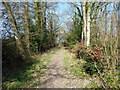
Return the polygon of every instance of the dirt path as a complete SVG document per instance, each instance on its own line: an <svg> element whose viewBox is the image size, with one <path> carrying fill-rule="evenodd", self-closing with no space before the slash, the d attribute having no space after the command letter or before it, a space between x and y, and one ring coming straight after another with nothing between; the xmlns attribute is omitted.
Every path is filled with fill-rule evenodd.
<svg viewBox="0 0 120 90"><path fill-rule="evenodd" d="M64 59L65 53L61 50L63 49L61 49L57 51L55 55L54 54L52 60L48 66L48 69L45 75L45 77L44 75L41 79L42 82L41 85L37 86L37 88L82 88L80 87L84 88L88 83L87 80L79 79L75 77L72 75L66 75L66 71L64 67Z"/></svg>

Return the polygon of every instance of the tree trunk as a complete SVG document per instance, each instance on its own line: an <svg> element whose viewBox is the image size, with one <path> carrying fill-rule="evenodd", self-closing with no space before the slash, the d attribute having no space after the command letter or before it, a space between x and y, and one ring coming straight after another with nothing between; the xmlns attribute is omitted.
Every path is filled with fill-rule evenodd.
<svg viewBox="0 0 120 90"><path fill-rule="evenodd" d="M42 2L41 13L41 29L43 25L43 14L44 2Z"/></svg>
<svg viewBox="0 0 120 90"><path fill-rule="evenodd" d="M90 5L90 1L88 4L87 17L87 48L89 46L90 42L90 10L91 12Z"/></svg>
<svg viewBox="0 0 120 90"><path fill-rule="evenodd" d="M81 34L84 34L85 42L85 46L86 44L86 7L85 9L86 2L83 2L83 29L84 33ZM82 35L82 37L83 37L83 36Z"/></svg>
<svg viewBox="0 0 120 90"><path fill-rule="evenodd" d="M118 44L118 58L117 65L119 65L120 63L120 1L118 4L118 19L117 32Z"/></svg>
<svg viewBox="0 0 120 90"><path fill-rule="evenodd" d="M29 56L30 52L29 46L30 48L29 39L29 30L28 17L28 2L25 2L25 38L26 42L25 40L26 44L26 49L28 50L26 50Z"/></svg>
<svg viewBox="0 0 120 90"><path fill-rule="evenodd" d="M15 19L14 14L10 6L7 2L2 2L4 5L6 9L9 16L11 22L11 26L13 30L16 42L16 45L18 49L19 54L23 57L23 59L27 58L25 57L25 53L23 49L22 42L21 44L20 38L17 27L17 24Z"/></svg>
<svg viewBox="0 0 120 90"><path fill-rule="evenodd" d="M38 22L39 24L38 20L39 22L39 17L38 19L39 15L39 13L38 15L39 11L38 2L35 2L34 6L35 4L35 22L36 26Z"/></svg>
<svg viewBox="0 0 120 90"><path fill-rule="evenodd" d="M47 2L45 2L44 8L45 6L44 11L44 26L43 24L45 30L46 28L46 12Z"/></svg>

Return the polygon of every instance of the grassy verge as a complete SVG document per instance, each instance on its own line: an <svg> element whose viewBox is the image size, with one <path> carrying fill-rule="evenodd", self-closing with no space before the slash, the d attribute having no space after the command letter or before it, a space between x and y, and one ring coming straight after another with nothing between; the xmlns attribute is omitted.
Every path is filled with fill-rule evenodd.
<svg viewBox="0 0 120 90"><path fill-rule="evenodd" d="M63 51L67 54L66 55L64 58L64 64L66 68L67 68L69 73L67 74L72 74L81 79L88 79L88 80L93 77L90 76L90 75L85 72L84 66L87 62L85 60L81 59L77 59L73 56L75 55L66 50ZM97 88L98 86L96 82L90 80L89 86L88 84L86 88L91 88L89 87L93 88Z"/></svg>
<svg viewBox="0 0 120 90"><path fill-rule="evenodd" d="M64 52L67 54L64 58L64 61L65 67L69 69L70 73L75 75L76 76L80 78L88 77L88 73L87 75L84 71L84 68L83 67L86 62L82 59L80 59L80 60L75 58L73 55L74 54L71 54L67 51Z"/></svg>
<svg viewBox="0 0 120 90"><path fill-rule="evenodd" d="M4 89L9 88L33 88L38 85L40 84L40 77L44 75L46 70L47 70L47 65L50 61L52 57L52 54L55 54L57 50L58 49L52 49L52 50L48 52L41 55L37 55L33 57L35 58L30 62L26 64L24 64L18 69L15 70L17 71L13 71L13 73L11 75L7 76L5 80L3 80L3 87Z"/></svg>

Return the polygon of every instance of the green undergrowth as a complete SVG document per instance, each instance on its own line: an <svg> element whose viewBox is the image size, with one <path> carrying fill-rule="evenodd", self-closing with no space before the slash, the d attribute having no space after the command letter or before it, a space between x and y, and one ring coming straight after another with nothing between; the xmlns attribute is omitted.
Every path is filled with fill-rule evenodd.
<svg viewBox="0 0 120 90"><path fill-rule="evenodd" d="M76 57L72 57L67 50L66 52L65 50L66 55L67 54L64 58L64 61L65 67L69 69L70 73L75 75L76 76L80 78L84 78L87 77L85 78L89 77L89 75L85 73L85 72L84 68L83 68L86 62L84 61L86 60L80 59L81 60L74 58ZM73 58L70 58L71 57Z"/></svg>
<svg viewBox="0 0 120 90"><path fill-rule="evenodd" d="M55 54L57 50L57 48L54 49L53 49L50 51L42 54L36 55L35 55L32 61L26 64L20 65L22 66L14 71L13 72L12 74L6 77L3 81L3 86L2 84L3 89L9 88L13 89L11 88L29 88L33 87L34 88L35 86L40 85L40 77L44 76L45 72L47 69L47 64L51 61L52 55L53 54Z"/></svg>
<svg viewBox="0 0 120 90"><path fill-rule="evenodd" d="M93 88L98 88L98 87L97 83L93 82L90 82L88 86L91 86Z"/></svg>
<svg viewBox="0 0 120 90"><path fill-rule="evenodd" d="M72 74L77 77L81 79L88 79L92 77L87 73L85 71L84 65L85 66L87 62L86 61L82 59L78 59L73 56L72 58L73 53L72 55L69 51L65 50L64 53L65 51L66 55L64 58L64 64L65 66L68 70L68 75L69 73ZM97 83L93 82L90 82L89 85L88 84L86 88L90 88L89 87L93 88L97 88L98 87Z"/></svg>

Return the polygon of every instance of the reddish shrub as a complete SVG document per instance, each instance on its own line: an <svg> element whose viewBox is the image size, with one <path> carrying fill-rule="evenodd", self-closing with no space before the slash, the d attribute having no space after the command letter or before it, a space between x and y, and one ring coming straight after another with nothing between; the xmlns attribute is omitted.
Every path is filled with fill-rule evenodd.
<svg viewBox="0 0 120 90"><path fill-rule="evenodd" d="M103 61L103 57L101 53L102 53L103 48L101 47L99 47L95 46L94 50L95 48L94 52L91 48L89 50L88 48L87 55L87 56L91 56L92 58L98 62L102 62Z"/></svg>

